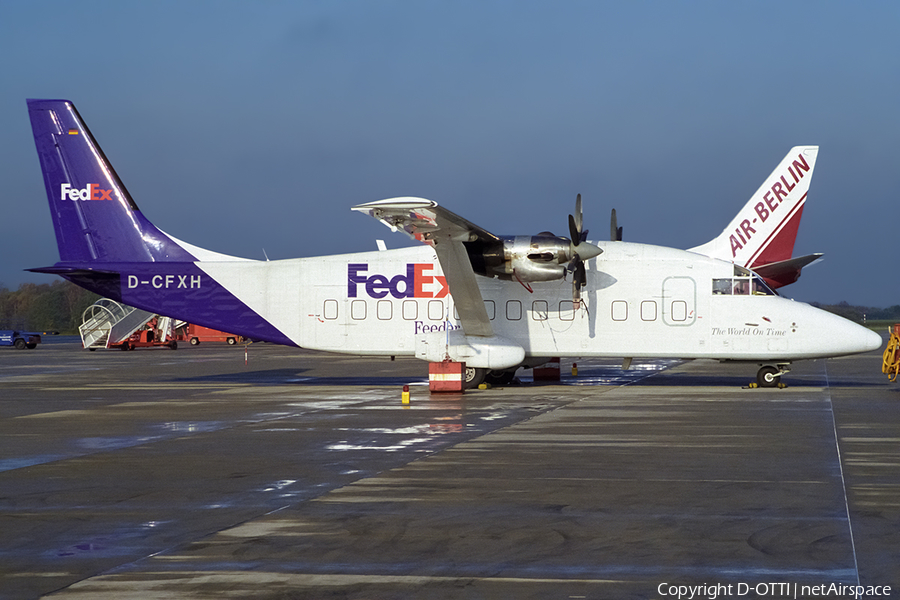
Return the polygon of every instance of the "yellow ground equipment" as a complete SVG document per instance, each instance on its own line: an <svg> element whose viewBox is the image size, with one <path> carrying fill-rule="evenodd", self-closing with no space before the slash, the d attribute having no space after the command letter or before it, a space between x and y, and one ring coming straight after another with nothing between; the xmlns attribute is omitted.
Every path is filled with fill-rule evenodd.
<svg viewBox="0 0 900 600"><path fill-rule="evenodd" d="M883 373L887 374L891 382L896 381L900 370L900 324L895 324L892 329L891 336L883 356Z"/></svg>

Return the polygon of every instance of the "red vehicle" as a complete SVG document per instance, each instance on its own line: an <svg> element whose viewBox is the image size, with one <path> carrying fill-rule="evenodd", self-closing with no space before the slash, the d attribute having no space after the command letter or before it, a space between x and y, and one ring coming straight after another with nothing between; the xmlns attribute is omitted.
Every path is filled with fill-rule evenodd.
<svg viewBox="0 0 900 600"><path fill-rule="evenodd" d="M244 341L244 337L192 324L187 324L184 328L183 339L188 340L191 345L197 345L204 341L215 342L227 342L230 346Z"/></svg>

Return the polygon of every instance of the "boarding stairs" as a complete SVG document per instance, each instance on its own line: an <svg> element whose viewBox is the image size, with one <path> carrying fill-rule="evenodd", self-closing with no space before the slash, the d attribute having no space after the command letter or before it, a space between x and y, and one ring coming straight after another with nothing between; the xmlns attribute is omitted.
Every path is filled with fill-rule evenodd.
<svg viewBox="0 0 900 600"><path fill-rule="evenodd" d="M119 343L127 339L154 317L154 313L147 312L106 298L102 298L87 308L83 314L83 323L79 328L84 348L88 349L107 348L111 345Z"/></svg>

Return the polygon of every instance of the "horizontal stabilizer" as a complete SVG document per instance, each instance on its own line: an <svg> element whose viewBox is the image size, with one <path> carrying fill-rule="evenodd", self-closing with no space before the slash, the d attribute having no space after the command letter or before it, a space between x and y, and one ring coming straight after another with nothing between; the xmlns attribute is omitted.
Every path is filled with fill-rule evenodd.
<svg viewBox="0 0 900 600"><path fill-rule="evenodd" d="M753 270L759 275L773 288L783 287L797 281L800 276L802 268L818 261L823 255L821 252L771 263L754 267Z"/></svg>
<svg viewBox="0 0 900 600"><path fill-rule="evenodd" d="M100 276L105 275L118 276L121 274L117 271L91 268L82 266L76 267L71 267L59 265L56 265L47 267L26 269L26 271L38 273L51 274L63 276Z"/></svg>

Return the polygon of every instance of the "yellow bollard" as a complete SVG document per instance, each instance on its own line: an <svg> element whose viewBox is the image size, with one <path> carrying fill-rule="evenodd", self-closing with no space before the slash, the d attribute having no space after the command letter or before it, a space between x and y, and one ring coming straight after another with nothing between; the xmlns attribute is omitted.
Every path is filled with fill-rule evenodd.
<svg viewBox="0 0 900 600"><path fill-rule="evenodd" d="M406 405L410 404L410 398L409 385L405 385L403 386L402 395L402 403Z"/></svg>
<svg viewBox="0 0 900 600"><path fill-rule="evenodd" d="M572 376L577 376L578 374L577 363L572 362Z"/></svg>

